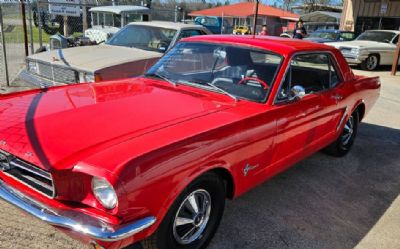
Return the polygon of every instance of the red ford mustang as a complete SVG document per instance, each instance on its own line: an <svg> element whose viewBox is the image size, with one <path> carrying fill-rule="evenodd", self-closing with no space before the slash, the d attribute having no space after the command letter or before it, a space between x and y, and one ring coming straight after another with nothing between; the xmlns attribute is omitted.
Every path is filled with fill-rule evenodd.
<svg viewBox="0 0 400 249"><path fill-rule="evenodd" d="M234 198L306 157L322 149L335 156L344 156L353 145L359 123L379 97L380 79L355 76L338 50L327 46L303 41L274 38L223 36L204 36L185 39L164 56L143 77L92 84L83 84L4 95L0 97L0 198L30 214L97 248L128 248L140 241L145 249L166 248L194 249L205 248L215 233L223 213L225 198Z"/></svg>

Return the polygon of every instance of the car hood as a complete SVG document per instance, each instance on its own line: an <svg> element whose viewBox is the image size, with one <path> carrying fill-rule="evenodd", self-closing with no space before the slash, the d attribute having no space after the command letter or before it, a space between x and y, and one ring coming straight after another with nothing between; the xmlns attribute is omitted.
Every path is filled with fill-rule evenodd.
<svg viewBox="0 0 400 249"><path fill-rule="evenodd" d="M354 40L353 41L343 42L338 42L330 43L328 44L337 48L343 47L356 48L388 48L392 47L391 44L387 43L378 42L372 41Z"/></svg>
<svg viewBox="0 0 400 249"><path fill-rule="evenodd" d="M161 57L162 53L127 47L106 45L104 45L75 47L71 48L56 50L35 54L28 57L31 60L36 60L63 66L69 66L79 71L84 70L82 71L94 72L101 69L125 63L142 60Z"/></svg>
<svg viewBox="0 0 400 249"><path fill-rule="evenodd" d="M175 124L227 109L233 106L232 102L225 102L217 98L211 98L206 91L203 96L201 89L198 93L184 91L179 88L175 88L157 80L140 78L113 82L75 85L57 88L46 91L38 91L13 95L0 96L0 149L4 150L46 170L71 168L74 164L88 156L115 145ZM224 101L225 96L221 95Z"/></svg>

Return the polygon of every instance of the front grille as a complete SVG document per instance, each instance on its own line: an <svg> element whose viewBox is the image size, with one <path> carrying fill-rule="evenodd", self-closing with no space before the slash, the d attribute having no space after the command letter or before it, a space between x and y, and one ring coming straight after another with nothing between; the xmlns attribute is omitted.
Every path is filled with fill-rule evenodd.
<svg viewBox="0 0 400 249"><path fill-rule="evenodd" d="M35 72L31 72L38 75L43 78L59 83L74 83L78 82L79 78L79 73L75 70L70 68L57 65L54 65L38 61L36 63L37 67L37 71Z"/></svg>
<svg viewBox="0 0 400 249"><path fill-rule="evenodd" d="M7 175L12 177L20 182L37 191L49 197L53 198L55 195L55 190L52 177L50 173L39 168L16 157L6 152L0 150L0 171L4 172Z"/></svg>

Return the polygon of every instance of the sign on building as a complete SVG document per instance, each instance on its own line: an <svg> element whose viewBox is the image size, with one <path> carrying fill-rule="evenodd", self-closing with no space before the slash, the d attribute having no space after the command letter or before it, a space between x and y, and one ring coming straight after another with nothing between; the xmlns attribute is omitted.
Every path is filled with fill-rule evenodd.
<svg viewBox="0 0 400 249"><path fill-rule="evenodd" d="M50 4L49 5L49 10L50 14L60 15L67 16L75 16L79 17L80 15L80 5L79 7L80 0L51 0Z"/></svg>

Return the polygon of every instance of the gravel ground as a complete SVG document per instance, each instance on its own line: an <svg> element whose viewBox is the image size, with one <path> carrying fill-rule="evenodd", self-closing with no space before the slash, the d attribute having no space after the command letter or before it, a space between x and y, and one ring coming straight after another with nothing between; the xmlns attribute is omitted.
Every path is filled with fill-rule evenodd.
<svg viewBox="0 0 400 249"><path fill-rule="evenodd" d="M375 248L400 248L400 200L396 201L400 190L400 122L400 102L397 98L400 94L400 76L392 77L387 72L369 73L382 75L382 90L381 97L374 108L359 128L358 137L352 151L348 156L338 159L318 153L298 164L284 173L261 185L234 201L229 201L219 230L209 249L302 248ZM87 248L54 229L23 214L13 207L0 200L0 248L14 249L31 248Z"/></svg>

